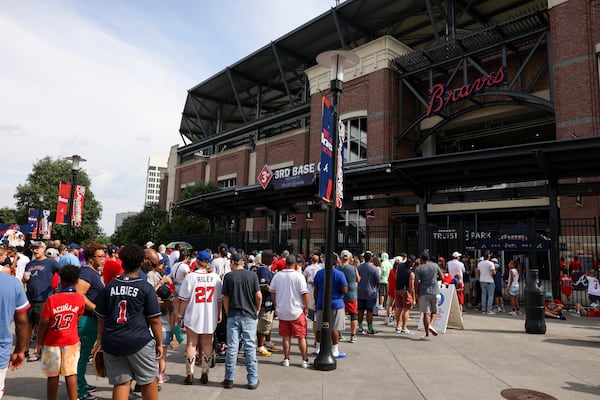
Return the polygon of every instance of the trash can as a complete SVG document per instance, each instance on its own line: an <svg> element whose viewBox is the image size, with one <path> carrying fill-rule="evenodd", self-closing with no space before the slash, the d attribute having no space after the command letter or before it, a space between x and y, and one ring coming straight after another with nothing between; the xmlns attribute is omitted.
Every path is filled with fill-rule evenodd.
<svg viewBox="0 0 600 400"><path fill-rule="evenodd" d="M537 269L530 269L527 278L527 282L525 290L525 304L526 314L525 329L527 333L534 334L545 334L546 330L545 317L544 296L544 292L538 284L539 272Z"/></svg>

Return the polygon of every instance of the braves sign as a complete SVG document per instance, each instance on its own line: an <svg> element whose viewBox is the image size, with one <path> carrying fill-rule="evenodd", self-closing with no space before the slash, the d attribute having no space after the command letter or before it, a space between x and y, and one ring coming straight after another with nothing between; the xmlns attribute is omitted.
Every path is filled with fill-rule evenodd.
<svg viewBox="0 0 600 400"><path fill-rule="evenodd" d="M472 82L465 84L459 88L453 89L448 89L442 84L434 84L429 91L430 97L427 113L427 117L442 110L442 109L471 96L478 94L489 88L501 85L506 82L506 68L502 65L497 71L488 73L488 75L479 77Z"/></svg>

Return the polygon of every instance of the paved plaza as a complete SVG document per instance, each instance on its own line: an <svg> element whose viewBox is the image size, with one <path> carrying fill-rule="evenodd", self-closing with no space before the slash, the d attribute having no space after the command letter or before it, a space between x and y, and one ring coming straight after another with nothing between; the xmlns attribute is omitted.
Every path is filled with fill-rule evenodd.
<svg viewBox="0 0 600 400"><path fill-rule="evenodd" d="M428 342L418 340L422 333L416 330L418 314L414 312L408 326L416 332L410 337L400 336L383 323L383 317L376 317L375 327L377 335L360 335L357 343L342 342L339 349L347 353L347 358L338 360L336 370L327 372L302 369L297 346L292 348L291 365L287 368L280 366L282 352L276 352L270 357L259 357L260 387L254 391L246 389L245 368L238 366L234 389L223 389L221 383L224 373L224 365L219 363L210 372L208 385L201 385L198 379L193 386L182 385L185 374L183 359L184 344L175 351L170 350L167 371L172 381L161 385L160 397L166 399L202 398L206 400L249 399L297 400L334 399L502 399L501 391L516 388L538 391L560 399L600 399L600 318L580 318L568 317L567 321L547 320L547 332L544 336L524 333L525 316L513 317L503 314L491 316L472 311L464 315L465 330L451 329ZM45 398L45 378L39 373L40 363L35 362L7 375L5 400ZM98 386L97 396L101 399L111 399L111 388L105 379L95 377L90 366L88 383ZM61 383L58 399L66 399L65 384ZM275 330L273 338L278 345L282 344Z"/></svg>

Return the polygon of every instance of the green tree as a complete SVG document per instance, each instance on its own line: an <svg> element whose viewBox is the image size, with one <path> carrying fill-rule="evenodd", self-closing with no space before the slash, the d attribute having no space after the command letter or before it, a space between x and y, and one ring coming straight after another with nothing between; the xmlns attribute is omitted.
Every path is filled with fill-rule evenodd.
<svg viewBox="0 0 600 400"><path fill-rule="evenodd" d="M28 208L32 207L40 209L46 209L51 211L50 219L53 223L52 232L52 237L58 239L65 240L66 226L55 224L56 213L59 185L61 181L71 182L72 177L71 164L68 160L45 157L34 164L32 171L28 176L26 184L18 185L14 197L17 201L16 208L17 223L27 224ZM91 182L85 170L79 170L77 177L77 183L86 188L82 223L81 227L71 227L71 241L82 244L87 243L104 235L98 223L102 209L101 204L96 200L91 188Z"/></svg>
<svg viewBox="0 0 600 400"><path fill-rule="evenodd" d="M7 224L13 224L17 223L17 214L15 209L13 209L6 207L2 207L4 208L0 208L0 223Z"/></svg>

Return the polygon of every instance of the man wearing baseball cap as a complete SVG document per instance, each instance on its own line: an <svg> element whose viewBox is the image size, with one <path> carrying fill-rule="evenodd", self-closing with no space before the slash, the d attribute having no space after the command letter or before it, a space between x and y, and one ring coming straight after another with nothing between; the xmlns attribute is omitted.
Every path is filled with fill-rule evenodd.
<svg viewBox="0 0 600 400"><path fill-rule="evenodd" d="M62 267L67 265L71 265L79 267L81 266L78 256L80 246L75 243L71 243L67 248L67 253L60 257L59 261L59 266Z"/></svg>
<svg viewBox="0 0 600 400"><path fill-rule="evenodd" d="M462 282L463 278L463 274L465 273L465 269L464 264L460 261L460 257L463 255L457 251L452 252L452 260L448 261L448 271L450 275L450 276L454 277L458 274L460 275L460 279Z"/></svg>

